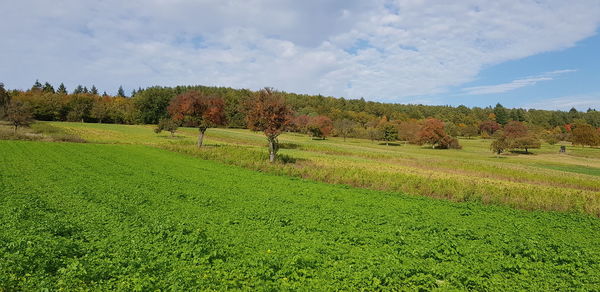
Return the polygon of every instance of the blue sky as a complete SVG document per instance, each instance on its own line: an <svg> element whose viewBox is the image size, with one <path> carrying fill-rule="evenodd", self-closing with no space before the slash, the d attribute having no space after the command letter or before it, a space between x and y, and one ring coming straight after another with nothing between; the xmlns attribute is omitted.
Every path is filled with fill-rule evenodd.
<svg viewBox="0 0 600 292"><path fill-rule="evenodd" d="M9 88L26 89L37 79L55 84L62 82L71 90L78 84L97 87L113 94L120 85L127 89L157 85L167 86L197 84L256 89L267 86L286 91L388 102L478 106L494 105L497 101L509 107L559 109L600 107L600 37L597 33L600 25L600 0L561 1L555 0L508 1L344 0L228 0L189 0L167 1L162 0L98 1L61 0L53 1L23 0L3 2L0 23L0 80Z"/></svg>

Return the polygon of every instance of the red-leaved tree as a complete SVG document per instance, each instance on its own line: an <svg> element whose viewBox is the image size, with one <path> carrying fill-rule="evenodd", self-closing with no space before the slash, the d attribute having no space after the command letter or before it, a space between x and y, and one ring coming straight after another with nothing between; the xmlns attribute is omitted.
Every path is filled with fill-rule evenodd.
<svg viewBox="0 0 600 292"><path fill-rule="evenodd" d="M198 91L189 91L175 97L170 103L168 107L168 111L174 121L178 122L185 126L196 127L199 129L199 133L197 145L198 147L202 146L204 134L208 128L215 127L219 125L224 125L226 121L224 113L224 102L222 98L218 97L210 96Z"/></svg>
<svg viewBox="0 0 600 292"><path fill-rule="evenodd" d="M310 136L324 140L330 134L333 129L333 123L331 119L326 116L319 115L321 116L312 117L309 122L307 126L308 131Z"/></svg>
<svg viewBox="0 0 600 292"><path fill-rule="evenodd" d="M265 88L255 93L248 103L246 117L247 125L251 130L263 132L267 138L269 146L269 158L270 162L274 162L279 148L278 137L288 126L291 122L292 116L292 112L285 102L282 96L270 88Z"/></svg>

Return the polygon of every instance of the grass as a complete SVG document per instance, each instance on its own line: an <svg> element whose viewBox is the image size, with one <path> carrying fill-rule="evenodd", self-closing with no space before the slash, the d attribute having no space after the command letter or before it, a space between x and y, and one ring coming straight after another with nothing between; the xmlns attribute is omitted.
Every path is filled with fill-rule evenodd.
<svg viewBox="0 0 600 292"><path fill-rule="evenodd" d="M193 159L189 156L144 145L0 141L0 290L124 290L128 291L167 290L362 290L594 290L600 285L600 220L584 214L519 210L473 202L459 203L391 192L355 188L254 171L209 160ZM341 154L326 141L311 148L302 142L303 136L284 136L286 142L299 144L299 148L282 150L285 154L307 157L293 164L271 166L268 172L278 173L293 168L309 167L320 161L331 163L334 156L342 165L354 160L358 165L391 154L389 149L360 141L351 141L341 149L351 153L359 148L373 148L370 155ZM245 157L244 163L263 157L264 153L253 150L252 141L261 144L259 136L243 131L211 130L209 144L228 144L199 151L186 147L191 137L168 139L150 134L142 141L162 147L183 147L199 156ZM404 165L423 156L452 161L451 154L399 147L398 164ZM482 157L483 163L489 160L507 167L530 167L524 161L502 162ZM147 127L123 127L124 131L141 134ZM119 126L94 126L110 129L119 136ZM478 151L467 146L458 156ZM381 162L385 168L397 162ZM235 139L247 142L232 145Z"/></svg>
<svg viewBox="0 0 600 292"><path fill-rule="evenodd" d="M567 154L558 154L560 145L543 145L541 149L535 149L532 155L509 154L498 157L489 150L490 140L476 139L462 139L463 150L438 150L413 145L387 146L360 139L329 138L325 140L314 140L304 134L284 134L279 138L283 145L280 152L288 163L272 165L266 162L265 138L261 134L239 129L209 129L206 138L207 147L199 150L194 147L196 129L182 128L174 139L168 133L156 135L152 131L152 126L67 123L56 122L51 125L95 143L140 144L176 151L203 158L258 170L327 182L379 190L395 191L456 201L472 201L504 205L529 210L575 211L600 216L600 149L567 146Z"/></svg>

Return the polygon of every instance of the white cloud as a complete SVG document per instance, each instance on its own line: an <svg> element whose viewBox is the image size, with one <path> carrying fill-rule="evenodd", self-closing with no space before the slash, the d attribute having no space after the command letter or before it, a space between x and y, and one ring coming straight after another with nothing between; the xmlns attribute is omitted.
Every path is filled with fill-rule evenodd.
<svg viewBox="0 0 600 292"><path fill-rule="evenodd" d="M469 95L490 94L503 93L524 87L531 86L543 81L548 81L553 80L559 75L577 71L572 69L567 69L563 70L559 70L547 72L538 75L511 81L511 82L494 85L490 85L471 87L463 88L462 91Z"/></svg>
<svg viewBox="0 0 600 292"><path fill-rule="evenodd" d="M600 2L595 0L579 1L442 1L346 0L328 1L256 0L200 1L182 0L86 1L66 0L62 1L22 0L2 4L3 16L0 20L0 65L0 79L11 88L27 88L37 78L55 83L64 82L71 88L79 83L114 90L122 83L126 88L154 85L201 84L251 88L270 86L289 91L391 101L403 101L415 96L442 93L448 88L471 81L483 67L544 52L567 48L579 41L594 34L600 20ZM524 80L525 85L543 80Z"/></svg>
<svg viewBox="0 0 600 292"><path fill-rule="evenodd" d="M575 108L580 111L585 111L589 108L596 109L600 110L600 92L595 94L565 96L556 98L546 99L541 101L533 102L523 107L527 108L544 109L553 110L564 110L566 111L572 108Z"/></svg>

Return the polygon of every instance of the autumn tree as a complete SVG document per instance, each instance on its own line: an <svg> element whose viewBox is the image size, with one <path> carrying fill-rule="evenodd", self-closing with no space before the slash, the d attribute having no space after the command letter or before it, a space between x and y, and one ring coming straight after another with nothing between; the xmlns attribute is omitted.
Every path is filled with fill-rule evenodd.
<svg viewBox="0 0 600 292"><path fill-rule="evenodd" d="M504 127L503 131L497 134L496 141L492 142L491 149L498 154L506 150L511 149L524 149L526 153L530 153L527 151L532 148L540 148L541 144L538 138L534 134L530 132L528 128L524 123L517 121L509 121ZM502 151L498 152L499 148Z"/></svg>
<svg viewBox="0 0 600 292"><path fill-rule="evenodd" d="M334 121L334 126L336 133L340 136L342 136L344 141L346 141L346 139L353 131L356 124L356 123L346 118Z"/></svg>
<svg viewBox="0 0 600 292"><path fill-rule="evenodd" d="M274 91L270 88L265 88L255 93L248 102L247 106L246 121L249 128L255 131L262 131L267 138L269 147L269 159L272 164L274 162L279 148L278 137L286 128L291 122L292 111L285 102L280 93Z"/></svg>
<svg viewBox="0 0 600 292"><path fill-rule="evenodd" d="M596 146L600 145L600 135L598 131L588 124L576 124L573 129L572 132L571 140L574 145L591 146Z"/></svg>
<svg viewBox="0 0 600 292"><path fill-rule="evenodd" d="M9 104L6 110L6 114L7 120L11 123L14 128L14 132L16 135L18 127L29 126L33 120L32 117L32 110L29 104L18 100L12 100Z"/></svg>
<svg viewBox="0 0 600 292"><path fill-rule="evenodd" d="M411 143L416 143L417 139L417 136L420 130L420 126L418 122L413 119L405 121L401 122L398 126L398 138L403 141L407 141Z"/></svg>
<svg viewBox="0 0 600 292"><path fill-rule="evenodd" d="M104 98L98 98L94 103L92 106L90 113L91 117L97 119L99 123L103 123L102 122L110 117L110 103L111 99L107 97L102 97Z"/></svg>
<svg viewBox="0 0 600 292"><path fill-rule="evenodd" d="M307 133L307 127L310 121L310 117L307 115L298 115L293 118L290 125L291 129L296 132Z"/></svg>
<svg viewBox="0 0 600 292"><path fill-rule="evenodd" d="M443 149L454 148L458 149L460 146L457 140L451 136L447 135L444 129L444 123L438 119L432 118L428 118L422 125L420 130L417 135L417 144L421 145L426 144L432 145L432 148L439 148Z"/></svg>
<svg viewBox="0 0 600 292"><path fill-rule="evenodd" d="M168 111L173 120L185 126L196 127L199 129L199 134L197 144L198 148L202 146L204 134L208 128L214 127L225 124L224 105L223 98L207 95L199 91L191 91L188 91L175 97L168 106Z"/></svg>
<svg viewBox="0 0 600 292"><path fill-rule="evenodd" d="M330 118L321 115L321 116L312 117L308 123L307 128L309 135L315 138L324 139L329 136L333 128L333 124Z"/></svg>
<svg viewBox="0 0 600 292"><path fill-rule="evenodd" d="M486 121L482 121L479 125L479 129L482 133L485 132L489 135L493 135L494 133L500 129L501 129L501 125L494 121L490 120L484 120Z"/></svg>
<svg viewBox="0 0 600 292"><path fill-rule="evenodd" d="M178 123L172 119L168 118L162 118L157 125L157 126L154 130L157 134L162 132L163 131L167 131L171 133L171 137L174 137L174 135L178 128Z"/></svg>

